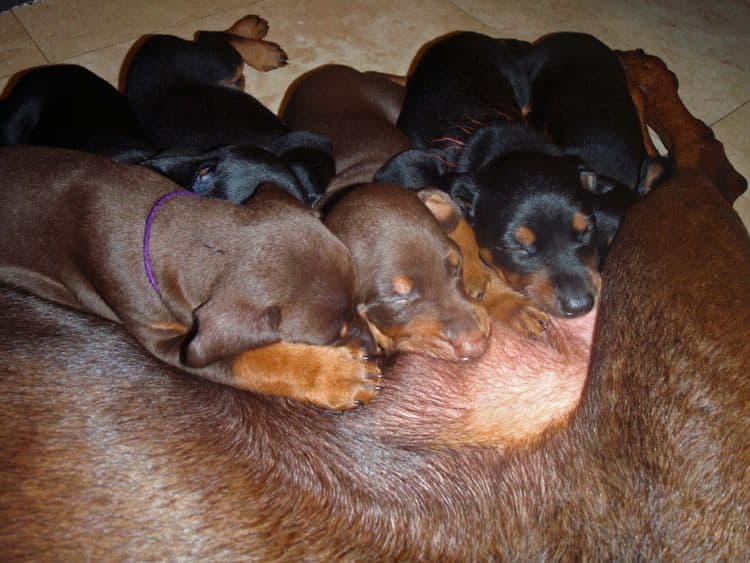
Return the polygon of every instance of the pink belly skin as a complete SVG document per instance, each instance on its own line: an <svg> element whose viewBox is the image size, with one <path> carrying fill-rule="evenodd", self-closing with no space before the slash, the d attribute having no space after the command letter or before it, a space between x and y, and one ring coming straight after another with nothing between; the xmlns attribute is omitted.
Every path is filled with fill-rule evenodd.
<svg viewBox="0 0 750 563"><path fill-rule="evenodd" d="M386 370L385 388L381 396L367 407L382 411L376 415L377 426L382 428L383 438L403 446L428 443L447 447L471 444L507 448L524 445L565 424L579 402L587 375L597 308L585 316L571 320L553 319L543 335L537 338L526 338L497 322L493 323L489 349L479 360L457 364L406 353L398 358L389 384L390 370Z"/></svg>

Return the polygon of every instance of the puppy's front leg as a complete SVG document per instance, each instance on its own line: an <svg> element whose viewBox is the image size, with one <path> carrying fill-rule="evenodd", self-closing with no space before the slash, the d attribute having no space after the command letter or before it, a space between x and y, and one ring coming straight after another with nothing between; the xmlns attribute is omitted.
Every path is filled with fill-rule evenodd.
<svg viewBox="0 0 750 563"><path fill-rule="evenodd" d="M354 348L323 346L281 342L244 352L235 359L231 366L232 380L228 383L237 388L294 399L322 408L332 410L350 410L373 399L380 387L382 377L379 369L374 362L366 361L362 352Z"/></svg>

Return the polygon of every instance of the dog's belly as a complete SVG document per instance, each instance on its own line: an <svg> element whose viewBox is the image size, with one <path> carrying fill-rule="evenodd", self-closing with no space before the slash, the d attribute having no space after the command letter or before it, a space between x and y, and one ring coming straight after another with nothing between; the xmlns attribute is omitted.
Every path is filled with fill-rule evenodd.
<svg viewBox="0 0 750 563"><path fill-rule="evenodd" d="M586 315L572 320L553 319L544 334L538 338L527 338L498 323L493 324L490 347L481 359L466 364L457 372L454 364L410 354L401 356L394 366L393 373L397 374L397 398L390 398L386 381L386 393L372 407L384 410L375 416L397 442L408 444L432 443L439 445L475 444L511 447L525 443L566 422L580 400L587 375L596 316L596 309ZM413 425L402 425L405 418L415 421Z"/></svg>

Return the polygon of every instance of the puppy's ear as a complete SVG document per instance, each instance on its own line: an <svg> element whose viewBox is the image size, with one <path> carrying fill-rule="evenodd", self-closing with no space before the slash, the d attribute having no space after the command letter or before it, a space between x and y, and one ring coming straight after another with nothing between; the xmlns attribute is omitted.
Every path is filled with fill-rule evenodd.
<svg viewBox="0 0 750 563"><path fill-rule="evenodd" d="M650 192L656 186L669 178L673 169L673 164L671 159L661 156L655 156L644 159L641 166L639 180L636 191L639 196L643 196Z"/></svg>
<svg viewBox="0 0 750 563"><path fill-rule="evenodd" d="M451 196L453 200L470 222L474 219L478 197L480 192L480 188L473 174L452 174L447 176L443 180L443 187Z"/></svg>
<svg viewBox="0 0 750 563"><path fill-rule="evenodd" d="M433 189L424 189L419 191L417 195L436 219L442 230L447 233L453 231L462 215L461 208L454 202L449 194L441 190Z"/></svg>
<svg viewBox="0 0 750 563"><path fill-rule="evenodd" d="M202 368L222 359L229 358L247 350L278 342L280 338L278 330L281 317L280 309L275 306L259 310L252 307L233 304L228 306L214 305L209 301L194 311L194 322L192 336L183 349L183 362L191 368Z"/></svg>
<svg viewBox="0 0 750 563"><path fill-rule="evenodd" d="M304 192L304 202L311 206L315 205L325 193L327 187L335 175L335 164L332 154L333 147L330 140L322 136L306 131L291 131L273 140L268 147L270 151L281 159L284 163L296 176Z"/></svg>
<svg viewBox="0 0 750 563"><path fill-rule="evenodd" d="M446 157L446 153L439 149L409 149L394 156L375 173L373 181L377 183L387 183L399 185L404 187L418 189L430 186L440 186L442 176L452 171L453 167Z"/></svg>
<svg viewBox="0 0 750 563"><path fill-rule="evenodd" d="M193 189L192 185L200 170L203 173L209 169L215 169L217 162L215 159L202 159L202 155L193 155L179 154L159 153L140 162L140 164L149 168L169 178L179 185L189 190L204 195L208 194L208 188L203 189L204 186L199 186L197 190Z"/></svg>

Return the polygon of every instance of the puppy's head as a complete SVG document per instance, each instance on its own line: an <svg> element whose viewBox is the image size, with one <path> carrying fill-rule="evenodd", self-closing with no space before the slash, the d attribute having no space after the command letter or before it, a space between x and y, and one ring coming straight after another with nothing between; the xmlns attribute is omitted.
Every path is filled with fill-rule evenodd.
<svg viewBox="0 0 750 563"><path fill-rule="evenodd" d="M349 251L310 211L274 186L264 184L248 206L226 206L220 237L212 238L205 263L195 265L200 275L194 282L203 285L200 279L215 278L205 290L205 300L195 310L192 331L184 352L185 363L192 367L201 367L247 350L280 341L324 345L352 345L371 353L375 352L374 340L356 311L354 271Z"/></svg>
<svg viewBox="0 0 750 563"><path fill-rule="evenodd" d="M596 219L593 213L590 194L585 187L596 178L591 171L578 169L569 159L536 153L517 153L491 161L462 182L461 189L473 194L470 216L484 260L503 274L513 288L525 294L539 307L556 316L573 317L584 314L592 309L598 296L600 284L596 238Z"/></svg>
<svg viewBox="0 0 750 563"><path fill-rule="evenodd" d="M338 201L325 218L325 223L350 249L354 263L357 286L358 310L368 322L383 351L412 351L452 360L477 357L483 353L488 343L489 323L486 312L467 297L462 286L462 258L459 248L446 234L455 227L459 212L446 193L435 191L424 191L418 195L393 185L369 184L354 189Z"/></svg>

